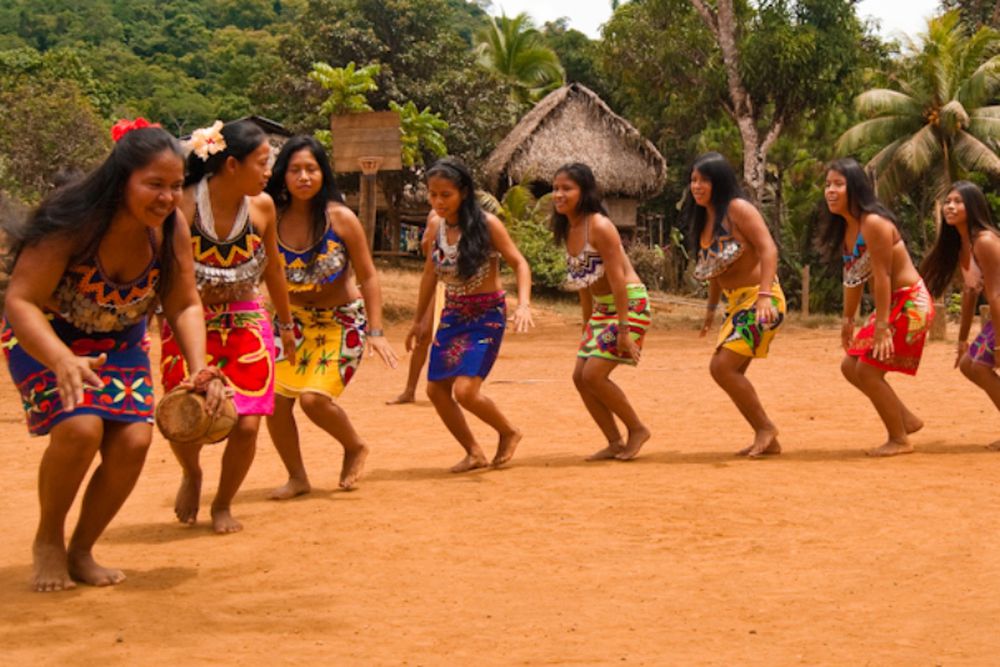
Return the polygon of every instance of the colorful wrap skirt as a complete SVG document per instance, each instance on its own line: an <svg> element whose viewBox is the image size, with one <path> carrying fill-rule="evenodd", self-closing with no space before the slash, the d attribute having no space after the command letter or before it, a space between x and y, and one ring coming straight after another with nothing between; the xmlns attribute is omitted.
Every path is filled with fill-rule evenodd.
<svg viewBox="0 0 1000 667"><path fill-rule="evenodd" d="M593 307L576 356L586 358L592 357L605 359L629 365L636 365L636 361L620 354L617 345L619 322L613 294L593 295ZM645 335L651 323L651 308L646 287L642 284L626 284L628 303L628 315L629 335L641 350Z"/></svg>
<svg viewBox="0 0 1000 667"><path fill-rule="evenodd" d="M785 297L779 283L774 283L771 288L771 303L779 313L777 319L762 326L756 323L756 305L760 290L758 285L723 290L722 295L726 302L725 309L725 317L717 339L717 349L725 348L743 356L754 358L766 358L772 341L778 329L784 321L787 310Z"/></svg>
<svg viewBox="0 0 1000 667"><path fill-rule="evenodd" d="M276 394L293 399L303 393L312 392L335 398L341 394L355 373L361 361L365 346L366 317L363 299L358 299L349 303L331 308L319 308L292 306L291 313L295 328L296 359L294 364L289 361L281 347L280 336L275 335L276 362Z"/></svg>
<svg viewBox="0 0 1000 667"><path fill-rule="evenodd" d="M974 341L969 345L968 354L973 362L986 365L992 368L995 366L995 358L996 342L995 331L992 320L988 320L983 323L981 331Z"/></svg>
<svg viewBox="0 0 1000 667"><path fill-rule="evenodd" d="M921 279L913 285L892 291L889 318L889 326L892 336L894 352L888 360L877 360L873 354L876 313L871 314L866 324L860 329L847 353L865 363L887 371L896 371L910 375L915 375L919 365L926 337L934 316L933 299Z"/></svg>
<svg viewBox="0 0 1000 667"><path fill-rule="evenodd" d="M0 339L12 378L21 396L29 430L32 435L45 435L56 425L67 418L79 415L95 415L105 420L130 423L153 423L154 400L145 319L121 331L85 333L61 317L50 315L50 322L58 337L78 356L97 356L105 352L108 360L94 371L105 384L101 390L85 388L83 403L70 412L64 412L57 386L55 374L28 354L20 345L9 324L5 319L0 330Z"/></svg>
<svg viewBox="0 0 1000 667"><path fill-rule="evenodd" d="M207 364L220 367L234 393L234 400L238 415L269 415L273 413L274 375L274 339L269 315L258 301L240 301L208 306L204 308L206 332ZM165 320L162 331L162 348L161 367L164 390L170 391L189 375L177 341Z"/></svg>
<svg viewBox="0 0 1000 667"><path fill-rule="evenodd" d="M506 325L506 312L505 291L467 295L447 294L439 323L430 352L428 380L435 381L462 376L486 378L497 358Z"/></svg>

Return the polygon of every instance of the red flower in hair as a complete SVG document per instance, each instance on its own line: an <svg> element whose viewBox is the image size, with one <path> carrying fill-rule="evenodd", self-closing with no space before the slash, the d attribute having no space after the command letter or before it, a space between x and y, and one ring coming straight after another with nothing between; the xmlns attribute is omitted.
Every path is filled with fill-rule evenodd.
<svg viewBox="0 0 1000 667"><path fill-rule="evenodd" d="M117 143L121 138L131 131L149 127L162 127L157 123L151 123L142 117L138 117L133 120L123 119L118 120L111 129L111 134L113 141Z"/></svg>

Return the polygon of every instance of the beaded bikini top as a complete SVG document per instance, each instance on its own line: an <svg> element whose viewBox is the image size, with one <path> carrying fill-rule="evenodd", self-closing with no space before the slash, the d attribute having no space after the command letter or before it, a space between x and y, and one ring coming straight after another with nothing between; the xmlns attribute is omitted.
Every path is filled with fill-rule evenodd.
<svg viewBox="0 0 1000 667"><path fill-rule="evenodd" d="M149 243L153 251L153 258L137 278L127 283L117 283L108 278L97 255L67 269L53 294L55 312L75 327L87 333L107 331L121 331L142 321L147 315L155 300L160 274L160 265L152 230L148 230Z"/></svg>
<svg viewBox="0 0 1000 667"><path fill-rule="evenodd" d="M248 199L244 197L229 235L226 239L218 239L215 233L215 225L208 193L207 179L198 183L196 194L196 208L191 232L196 283L203 296L210 294L216 301L230 301L245 295L248 289L255 292L262 276L267 259L261 238L250 221Z"/></svg>
<svg viewBox="0 0 1000 667"><path fill-rule="evenodd" d="M317 290L337 280L349 264L345 245L328 222L325 233L317 243L303 251L297 251L283 244L279 236L278 243L285 269L286 280L290 292L297 292Z"/></svg>
<svg viewBox="0 0 1000 667"><path fill-rule="evenodd" d="M584 245L579 255L572 255L566 251L567 276L563 284L563 289L571 291L579 291L586 288L604 276L605 268L602 257L589 242L589 219L584 225Z"/></svg>
<svg viewBox="0 0 1000 667"><path fill-rule="evenodd" d="M446 222L442 221L435 239L432 251L432 258L438 278L445 284L446 292L453 295L460 294L470 294L479 288L490 272L490 260L496 255L495 251L491 252L485 262L477 268L476 272L470 278L462 278L458 272L458 243L452 244L447 243Z"/></svg>
<svg viewBox="0 0 1000 667"><path fill-rule="evenodd" d="M856 287L865 283L872 274L871 257L867 251L867 247L863 238L859 232L856 238L854 245L850 254L843 254L843 285L847 287Z"/></svg>
<svg viewBox="0 0 1000 667"><path fill-rule="evenodd" d="M697 262L692 275L696 280L705 281L716 278L727 271L744 252L744 247L730 232L722 235L714 235L711 243L707 248L699 245Z"/></svg>

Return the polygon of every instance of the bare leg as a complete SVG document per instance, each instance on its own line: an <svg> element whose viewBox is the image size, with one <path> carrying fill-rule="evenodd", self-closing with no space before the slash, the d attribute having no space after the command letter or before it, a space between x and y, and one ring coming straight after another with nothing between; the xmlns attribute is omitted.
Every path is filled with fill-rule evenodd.
<svg viewBox="0 0 1000 667"><path fill-rule="evenodd" d="M68 565L71 576L77 581L96 586L105 586L117 584L125 580L125 575L121 570L102 567L94 559L92 553L93 545L119 510L133 489L143 467L152 436L151 426L144 423L126 423L106 422L101 451L101 462L95 471L88 485L83 499L78 523L69 544L68 553Z"/></svg>
<svg viewBox="0 0 1000 667"><path fill-rule="evenodd" d="M211 508L212 521L214 531L221 534L242 531L243 525L231 516L231 502L246 476L255 455L256 441L261 417L244 415L239 418L228 439L223 457L219 486Z"/></svg>
<svg viewBox="0 0 1000 667"><path fill-rule="evenodd" d="M308 418L340 442L344 449L344 455L339 485L346 490L351 490L362 475L365 462L369 453L369 448L360 438L356 432L345 411L329 397L313 393L305 393L300 398L301 405Z"/></svg>
<svg viewBox="0 0 1000 667"><path fill-rule="evenodd" d="M497 467L503 465L511 459L522 437L521 432L510 423L491 399L482 394L481 389L483 377L457 377L454 384L454 396L460 405L497 431L499 436L497 450L491 465Z"/></svg>
<svg viewBox="0 0 1000 667"><path fill-rule="evenodd" d="M842 373L849 382L863 392L863 390L859 383L857 368L861 365L858 358L847 355L843 360L841 367ZM900 402L901 412L904 428L907 434L912 434L917 432L922 429L924 425L923 421L908 409L905 405Z"/></svg>
<svg viewBox="0 0 1000 667"><path fill-rule="evenodd" d="M855 360L854 372L859 388L869 399L875 407L887 430L887 441L880 446L866 451L871 456L890 456L914 452L909 442L903 416L905 408L899 398L885 380L886 371Z"/></svg>
<svg viewBox="0 0 1000 667"><path fill-rule="evenodd" d="M778 430L766 413L752 384L744 375L751 359L725 348L720 348L715 352L710 363L710 370L713 378L728 395L754 430L754 440L752 446L737 453L754 458L768 454L780 454L780 447L776 442Z"/></svg>
<svg viewBox="0 0 1000 667"><path fill-rule="evenodd" d="M200 495L202 483L202 471L200 465L201 444L190 445L171 442L170 446L182 469L182 480L175 499L175 514L179 522L191 525L195 524L200 505Z"/></svg>
<svg viewBox="0 0 1000 667"><path fill-rule="evenodd" d="M643 445L650 438L650 433L638 417L621 388L610 379L610 373L619 366L617 362L598 358L588 358L583 365L580 380L594 399L624 423L628 432L628 436L624 448L614 456L618 460L631 460L637 455ZM612 433L604 431L605 426L601 429L609 439L609 445L613 444ZM604 450L593 455L601 454Z"/></svg>
<svg viewBox="0 0 1000 667"><path fill-rule="evenodd" d="M417 385L421 371L427 359L433 338L430 333L432 326L434 307L433 302L424 314L422 320L424 328L428 333L425 338L417 340L415 346L412 351L408 369L406 388L397 398L386 402L389 405L404 404L414 402Z"/></svg>
<svg viewBox="0 0 1000 667"><path fill-rule="evenodd" d="M40 507L40 517L32 550L34 567L32 587L37 592L50 592L76 588L68 569L65 541L65 519L78 490L95 455L100 447L103 434L103 421L94 415L81 415L64 420L52 428L50 442L44 453L39 467L38 488Z"/></svg>
<svg viewBox="0 0 1000 667"><path fill-rule="evenodd" d="M285 500L310 492L311 488L302 458L298 431L293 412L295 400L281 395L275 395L274 413L266 418L267 427L272 441L288 473L288 479L285 484L271 491L269 498L277 500Z"/></svg>
<svg viewBox="0 0 1000 667"><path fill-rule="evenodd" d="M578 357L573 372L573 381L589 413L607 440L608 445L585 459L589 461L613 459L624 450L624 443L613 414L588 387L584 379L584 370L588 359Z"/></svg>
<svg viewBox="0 0 1000 667"><path fill-rule="evenodd" d="M1000 379L992 367L975 362L966 354L960 361L960 368L963 374L970 380L985 391L996 407L1000 410ZM987 445L989 449L1000 452L1000 439Z"/></svg>
<svg viewBox="0 0 1000 667"><path fill-rule="evenodd" d="M469 428L461 408L452 396L452 387L456 379L450 378L445 380L428 382L427 393L443 422L466 452L466 457L450 469L454 472L463 472L484 467L488 464L487 458L478 444Z"/></svg>

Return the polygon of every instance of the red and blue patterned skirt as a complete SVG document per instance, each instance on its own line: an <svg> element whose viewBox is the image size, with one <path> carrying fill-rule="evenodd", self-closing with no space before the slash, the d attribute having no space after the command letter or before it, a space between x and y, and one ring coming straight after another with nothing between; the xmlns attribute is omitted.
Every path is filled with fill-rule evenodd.
<svg viewBox="0 0 1000 667"><path fill-rule="evenodd" d="M506 325L506 304L504 290L490 293L463 295L448 294L430 353L428 380L435 381L461 376L486 378L496 360Z"/></svg>
<svg viewBox="0 0 1000 667"><path fill-rule="evenodd" d="M81 415L95 415L108 421L153 423L154 400L145 319L121 331L85 333L60 317L50 315L50 322L57 335L77 356L94 356L107 353L107 361L94 371L104 383L103 389L85 389L83 403L70 412L64 412L54 373L29 355L19 343L5 318L0 333L0 339L12 378L21 396L31 435L46 435L57 424L70 417Z"/></svg>

